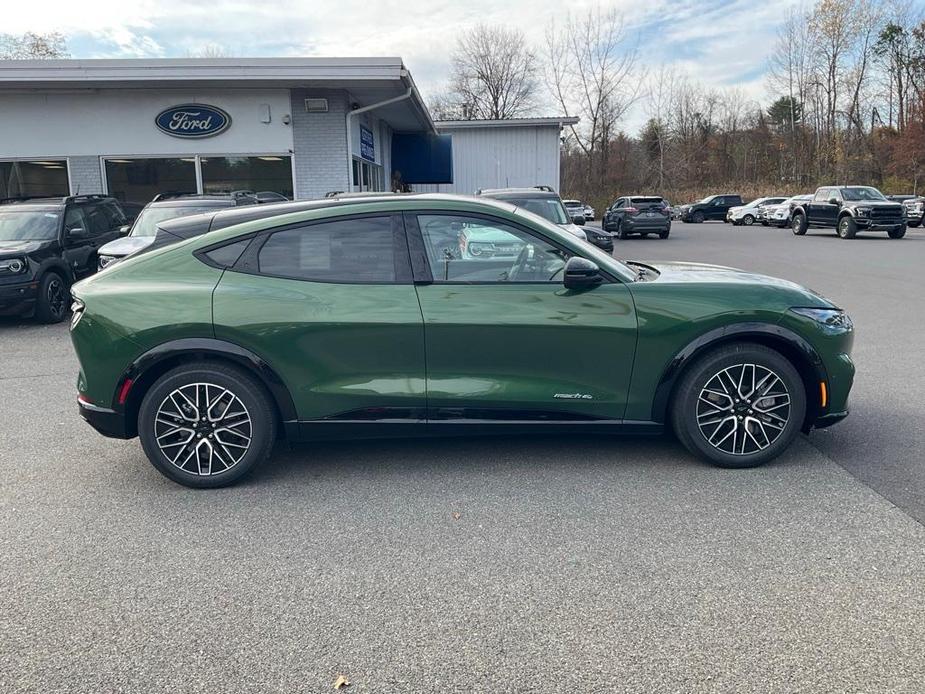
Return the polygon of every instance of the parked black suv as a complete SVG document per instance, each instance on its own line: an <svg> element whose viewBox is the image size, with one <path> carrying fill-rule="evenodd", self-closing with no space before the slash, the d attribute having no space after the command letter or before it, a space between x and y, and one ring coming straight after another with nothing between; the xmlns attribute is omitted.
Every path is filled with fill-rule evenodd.
<svg viewBox="0 0 925 694"><path fill-rule="evenodd" d="M41 322L52 323L61 321L66 316L69 302L69 286L75 281L95 272L97 268L97 252L100 246L117 238L128 221L122 207L116 199L100 195L81 195L62 198L21 198L0 200L0 315L32 315Z"/></svg>
<svg viewBox="0 0 925 694"><path fill-rule="evenodd" d="M737 194L710 195L699 202L681 206L680 211L680 219L685 222L701 223L710 220L725 221L728 210L732 207L743 205L742 197Z"/></svg>
<svg viewBox="0 0 925 694"><path fill-rule="evenodd" d="M241 191L229 194L211 194L163 193L156 196L138 215L125 238L119 238L99 249L99 269L101 270L114 263L145 248L153 242L159 224L169 219L239 206L257 204L260 200L259 195L277 195L268 193L255 194L248 191ZM285 197L280 196L284 202Z"/></svg>
<svg viewBox="0 0 925 694"><path fill-rule="evenodd" d="M602 225L604 229L617 235L622 239L626 239L630 234L638 234L644 237L650 234L657 234L662 240L669 237L671 225L671 210L669 204L660 197L656 196L628 196L619 198L606 210L602 219Z"/></svg>
<svg viewBox="0 0 925 694"><path fill-rule="evenodd" d="M858 231L887 231L890 238L899 239L905 235L907 229L905 209L901 203L889 201L875 188L867 186L829 186L818 188L813 198L794 209L791 218L791 229L795 235L804 235L810 227L834 227L839 237L846 239L854 238Z"/></svg>

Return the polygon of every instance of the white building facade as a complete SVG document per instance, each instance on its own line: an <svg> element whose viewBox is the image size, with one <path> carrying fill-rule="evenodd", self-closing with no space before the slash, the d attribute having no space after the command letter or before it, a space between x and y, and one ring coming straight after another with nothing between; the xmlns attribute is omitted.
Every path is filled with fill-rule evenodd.
<svg viewBox="0 0 925 694"><path fill-rule="evenodd" d="M388 190L399 181L418 189L473 193L476 189L504 185L559 185L559 119L435 124L401 58L101 60L0 61L0 198L31 196L103 193L140 206L160 192L219 193L237 190L274 191L294 199L313 199L334 191ZM406 179L393 166L393 154L406 163Z"/></svg>

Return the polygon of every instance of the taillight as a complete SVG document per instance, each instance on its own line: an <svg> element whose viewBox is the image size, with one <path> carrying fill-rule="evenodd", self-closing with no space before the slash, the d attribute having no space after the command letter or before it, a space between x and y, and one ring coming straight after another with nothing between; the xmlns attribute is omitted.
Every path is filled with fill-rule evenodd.
<svg viewBox="0 0 925 694"><path fill-rule="evenodd" d="M629 214L636 214L639 212L638 208L634 207L628 207L624 208L624 211Z"/></svg>

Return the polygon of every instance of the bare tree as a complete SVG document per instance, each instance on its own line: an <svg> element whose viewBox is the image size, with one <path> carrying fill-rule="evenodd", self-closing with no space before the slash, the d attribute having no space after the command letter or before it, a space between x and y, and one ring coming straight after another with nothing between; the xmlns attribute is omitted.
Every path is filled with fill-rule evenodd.
<svg viewBox="0 0 925 694"><path fill-rule="evenodd" d="M226 58L235 57L231 51L225 47L215 44L207 44L198 49L186 51L186 57L191 58Z"/></svg>
<svg viewBox="0 0 925 694"><path fill-rule="evenodd" d="M62 34L55 32L44 34L40 34L32 32L27 32L21 35L0 34L0 60L54 59L70 57L66 45L66 39Z"/></svg>
<svg viewBox="0 0 925 694"><path fill-rule="evenodd" d="M462 117L468 119L509 119L526 115L533 109L537 85L534 75L536 71L536 55L527 45L523 34L519 30L502 26L490 26L481 24L459 36L452 58L450 96Z"/></svg>
<svg viewBox="0 0 925 694"><path fill-rule="evenodd" d="M566 14L565 18L553 21L546 30L545 52L547 61L547 84L558 107L567 115L576 115L582 118L578 126L571 126L571 137L587 158L589 176L596 164L606 167L609 144L617 133L617 124L638 97L640 80L635 79L638 47L630 42L623 15L615 9L604 10L597 6L580 15Z"/></svg>

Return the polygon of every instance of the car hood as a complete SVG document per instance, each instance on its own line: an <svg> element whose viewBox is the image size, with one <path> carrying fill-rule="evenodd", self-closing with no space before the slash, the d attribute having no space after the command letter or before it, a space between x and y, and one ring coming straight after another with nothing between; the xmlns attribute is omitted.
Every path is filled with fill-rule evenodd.
<svg viewBox="0 0 925 694"><path fill-rule="evenodd" d="M98 249L98 255L105 255L117 257L124 257L132 254L148 246L153 242L155 237L151 236L128 236L109 242Z"/></svg>
<svg viewBox="0 0 925 694"><path fill-rule="evenodd" d="M28 254L36 251L51 241L0 241L0 257L5 257L13 255L19 255Z"/></svg>
<svg viewBox="0 0 925 694"><path fill-rule="evenodd" d="M805 303L794 303L794 305L815 306L833 306L833 304L817 293L797 283L775 277L724 266L684 262L638 262L637 264L657 269L659 275L654 281L661 283L694 283L730 285L730 290L743 285L771 287L792 293Z"/></svg>

